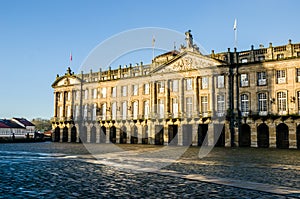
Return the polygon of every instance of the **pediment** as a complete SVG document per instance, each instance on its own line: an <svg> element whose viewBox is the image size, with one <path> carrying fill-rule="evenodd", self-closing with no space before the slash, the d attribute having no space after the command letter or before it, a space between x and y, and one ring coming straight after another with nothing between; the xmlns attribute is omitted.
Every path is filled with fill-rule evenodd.
<svg viewBox="0 0 300 199"><path fill-rule="evenodd" d="M80 84L80 82L81 82L79 78L74 75L70 76L71 75L65 75L67 76L58 77L52 85L52 87L66 86L77 85L75 84Z"/></svg>
<svg viewBox="0 0 300 199"><path fill-rule="evenodd" d="M154 69L151 73L162 73L175 72L192 70L196 70L208 68L217 66L222 64L221 62L216 60L199 54L191 53L185 53L185 54L177 56L177 57L162 65Z"/></svg>

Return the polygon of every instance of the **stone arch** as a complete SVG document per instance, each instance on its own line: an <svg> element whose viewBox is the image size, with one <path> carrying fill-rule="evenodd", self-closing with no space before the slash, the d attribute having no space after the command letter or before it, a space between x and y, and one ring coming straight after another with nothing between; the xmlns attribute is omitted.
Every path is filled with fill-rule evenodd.
<svg viewBox="0 0 300 199"><path fill-rule="evenodd" d="M215 146L218 147L224 147L225 145L225 125L223 124L214 124L214 138Z"/></svg>
<svg viewBox="0 0 300 199"><path fill-rule="evenodd" d="M138 128L134 125L132 128L131 140L130 143L133 144L138 144Z"/></svg>
<svg viewBox="0 0 300 199"><path fill-rule="evenodd" d="M55 142L59 142L60 140L60 128L57 126L54 131L53 141Z"/></svg>
<svg viewBox="0 0 300 199"><path fill-rule="evenodd" d="M77 136L77 130L75 126L74 125L71 129L71 142L76 142Z"/></svg>
<svg viewBox="0 0 300 199"><path fill-rule="evenodd" d="M149 134L148 129L148 125L145 125L143 129L142 140L142 144L148 144L148 140Z"/></svg>
<svg viewBox="0 0 300 199"><path fill-rule="evenodd" d="M284 123L280 123L276 128L276 147L279 148L289 148L289 131L288 126Z"/></svg>
<svg viewBox="0 0 300 199"><path fill-rule="evenodd" d="M105 126L101 126L100 131L100 143L106 143L106 127Z"/></svg>
<svg viewBox="0 0 300 199"><path fill-rule="evenodd" d="M126 144L127 142L127 130L126 126L122 126L120 130L120 144Z"/></svg>
<svg viewBox="0 0 300 199"><path fill-rule="evenodd" d="M257 127L257 146L261 148L268 148L269 146L269 126L268 128L267 124L263 123L261 124Z"/></svg>
<svg viewBox="0 0 300 199"><path fill-rule="evenodd" d="M251 132L250 127L249 125L244 123L240 126L239 135L239 146L242 147L250 147L251 145Z"/></svg>
<svg viewBox="0 0 300 199"><path fill-rule="evenodd" d="M297 127L296 131L296 135L297 149L300 149L300 123Z"/></svg>
<svg viewBox="0 0 300 199"><path fill-rule="evenodd" d="M68 128L65 126L63 129L63 133L62 142L68 142Z"/></svg>
<svg viewBox="0 0 300 199"><path fill-rule="evenodd" d="M208 124L199 124L198 127L198 132L197 130L198 136L198 146L207 146L208 142L206 138L206 141L205 139L207 135L208 129Z"/></svg>
<svg viewBox="0 0 300 199"><path fill-rule="evenodd" d="M90 142L92 143L96 143L96 128L94 125L91 129Z"/></svg>
<svg viewBox="0 0 300 199"><path fill-rule="evenodd" d="M110 142L112 143L116 143L116 127L115 126L111 126L110 129Z"/></svg>

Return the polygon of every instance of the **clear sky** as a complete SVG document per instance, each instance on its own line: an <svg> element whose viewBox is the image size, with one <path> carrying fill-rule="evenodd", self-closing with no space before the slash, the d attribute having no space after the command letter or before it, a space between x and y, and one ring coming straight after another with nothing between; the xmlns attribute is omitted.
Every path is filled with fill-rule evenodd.
<svg viewBox="0 0 300 199"><path fill-rule="evenodd" d="M53 116L53 90L51 86L57 74L63 75L69 64L69 55L71 50L73 56L72 67L76 72L92 49L107 38L124 31L136 28L151 27L158 27L172 29L183 33L191 28L194 39L209 53L213 49L217 52L226 51L234 46L234 36L233 27L234 19L237 18L238 38L238 50L247 50L252 44L256 48L261 44L268 46L270 41L275 45L285 45L291 38L293 43L300 43L300 17L299 13L300 1L296 0L281 1L277 0L209 0L205 1L197 0L180 1L176 0L153 0L149 1L135 0L49 0L0 0L0 66L1 70L0 83L0 118L23 117L30 119L40 117L47 119ZM148 62L152 59L142 61L135 57L133 61L141 61Z"/></svg>

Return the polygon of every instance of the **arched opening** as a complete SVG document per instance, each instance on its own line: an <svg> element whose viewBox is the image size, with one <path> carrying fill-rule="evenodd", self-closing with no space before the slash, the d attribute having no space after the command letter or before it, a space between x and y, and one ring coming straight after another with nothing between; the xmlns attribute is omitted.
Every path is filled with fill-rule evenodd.
<svg viewBox="0 0 300 199"><path fill-rule="evenodd" d="M122 126L120 130L120 144L126 144L127 142L127 128L124 126Z"/></svg>
<svg viewBox="0 0 300 199"><path fill-rule="evenodd" d="M71 142L76 142L77 136L77 130L75 126L74 125L71 129Z"/></svg>
<svg viewBox="0 0 300 199"><path fill-rule="evenodd" d="M298 125L296 131L296 139L297 145L297 149L300 149L300 125Z"/></svg>
<svg viewBox="0 0 300 199"><path fill-rule="evenodd" d="M63 133L62 142L68 142L68 128L65 126L63 129Z"/></svg>
<svg viewBox="0 0 300 199"><path fill-rule="evenodd" d="M177 132L178 134L178 125L168 125L168 144L171 145L177 145L178 143Z"/></svg>
<svg viewBox="0 0 300 199"><path fill-rule="evenodd" d="M225 129L224 124L214 124L214 139L216 142L215 146L218 147L224 147L225 145Z"/></svg>
<svg viewBox="0 0 300 199"><path fill-rule="evenodd" d="M110 128L110 142L112 143L116 143L116 128L117 127L113 126L111 127Z"/></svg>
<svg viewBox="0 0 300 199"><path fill-rule="evenodd" d="M289 148L289 130L287 125L283 123L280 123L276 128L276 147L279 148L285 148L285 149Z"/></svg>
<svg viewBox="0 0 300 199"><path fill-rule="evenodd" d="M186 124L188 125L184 125L182 126L183 130L183 146L188 146L192 145L192 136L193 126L190 124Z"/></svg>
<svg viewBox="0 0 300 199"><path fill-rule="evenodd" d="M58 126L55 128L54 135L54 140L52 141L56 142L59 142L60 140L60 129Z"/></svg>
<svg viewBox="0 0 300 199"><path fill-rule="evenodd" d="M96 143L96 128L94 125L91 129L90 142L92 143Z"/></svg>
<svg viewBox="0 0 300 199"><path fill-rule="evenodd" d="M148 144L148 137L149 135L148 130L148 126L146 125L143 130L142 140L142 144Z"/></svg>
<svg viewBox="0 0 300 199"><path fill-rule="evenodd" d="M82 142L86 143L87 141L87 127L85 126L84 125L81 129L80 136L79 134L80 140L80 142Z"/></svg>
<svg viewBox="0 0 300 199"><path fill-rule="evenodd" d="M260 124L257 128L257 143L258 147L263 148L268 148L269 146L269 127L264 123Z"/></svg>
<svg viewBox="0 0 300 199"><path fill-rule="evenodd" d="M239 146L242 147L250 147L251 145L251 133L250 126L247 124L243 124L240 126L239 133Z"/></svg>
<svg viewBox="0 0 300 199"><path fill-rule="evenodd" d="M163 125L155 125L155 145L162 145L164 144L163 133L164 135L164 130Z"/></svg>
<svg viewBox="0 0 300 199"><path fill-rule="evenodd" d="M105 126L101 126L100 131L100 143L106 143L106 127Z"/></svg>
<svg viewBox="0 0 300 199"><path fill-rule="evenodd" d="M135 126L134 125L132 129L131 140L131 144L137 144L138 142L138 128Z"/></svg>
<svg viewBox="0 0 300 199"><path fill-rule="evenodd" d="M198 146L207 146L208 142L209 141L205 140L208 130L208 124L199 124L198 127Z"/></svg>

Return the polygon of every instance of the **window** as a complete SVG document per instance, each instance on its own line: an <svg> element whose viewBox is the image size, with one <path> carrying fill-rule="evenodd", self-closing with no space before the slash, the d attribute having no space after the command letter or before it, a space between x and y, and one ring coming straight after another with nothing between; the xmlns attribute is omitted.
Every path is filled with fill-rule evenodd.
<svg viewBox="0 0 300 199"><path fill-rule="evenodd" d="M107 108L106 103L104 103L104 105L103 103L101 107L102 113L102 120L105 120L106 118L106 106Z"/></svg>
<svg viewBox="0 0 300 199"><path fill-rule="evenodd" d="M134 101L132 104L133 108L132 106L132 110L133 112L132 113L133 119L137 119L138 117L138 101Z"/></svg>
<svg viewBox="0 0 300 199"><path fill-rule="evenodd" d="M277 54L277 59L284 59L284 54Z"/></svg>
<svg viewBox="0 0 300 199"><path fill-rule="evenodd" d="M147 84L144 84L144 94L147 95L151 92L150 91L149 83L145 83Z"/></svg>
<svg viewBox="0 0 300 199"><path fill-rule="evenodd" d="M117 110L117 104L118 103L114 102L112 104L112 113L111 111L112 116L112 120L116 120Z"/></svg>
<svg viewBox="0 0 300 199"><path fill-rule="evenodd" d="M248 61L248 59L247 58L243 58L242 60L241 58L241 63L247 63Z"/></svg>
<svg viewBox="0 0 300 199"><path fill-rule="evenodd" d="M164 86L165 86L163 81L159 82L158 83L158 91L159 93L163 93L164 91Z"/></svg>
<svg viewBox="0 0 300 199"><path fill-rule="evenodd" d="M248 74L241 74L240 78L241 76L240 80L241 80L240 84L241 82L241 87L245 87L250 85L249 84Z"/></svg>
<svg viewBox="0 0 300 199"><path fill-rule="evenodd" d="M201 88L203 89L207 89L208 87L208 77L202 77L201 82Z"/></svg>
<svg viewBox="0 0 300 199"><path fill-rule="evenodd" d="M75 115L75 120L78 120L79 118L79 105L75 105L75 110L74 117Z"/></svg>
<svg viewBox="0 0 300 199"><path fill-rule="evenodd" d="M178 84L179 80L172 80L171 83L171 88L173 92L178 92Z"/></svg>
<svg viewBox="0 0 300 199"><path fill-rule="evenodd" d="M80 91L76 91L75 99L78 100L80 100Z"/></svg>
<svg viewBox="0 0 300 199"><path fill-rule="evenodd" d="M267 84L266 76L266 72L258 72L257 75L257 81L259 82L257 82L259 86L262 86Z"/></svg>
<svg viewBox="0 0 300 199"><path fill-rule="evenodd" d="M159 99L159 108L158 106L159 110L158 108L159 118L164 118L164 100L163 99Z"/></svg>
<svg viewBox="0 0 300 199"><path fill-rule="evenodd" d="M277 82L278 84L285 83L286 83L286 71L284 70L277 70L276 72Z"/></svg>
<svg viewBox="0 0 300 199"><path fill-rule="evenodd" d="M93 89L93 99L97 99L97 89Z"/></svg>
<svg viewBox="0 0 300 199"><path fill-rule="evenodd" d="M121 89L122 96L125 97L127 96L127 86L122 86Z"/></svg>
<svg viewBox="0 0 300 199"><path fill-rule="evenodd" d="M265 56L258 56L258 61L264 61L265 60Z"/></svg>
<svg viewBox="0 0 300 199"><path fill-rule="evenodd" d="M258 109L259 115L267 115L267 94L265 93L259 93L258 96Z"/></svg>
<svg viewBox="0 0 300 199"><path fill-rule="evenodd" d="M92 120L96 120L97 106L97 104L95 104L93 105L92 116Z"/></svg>
<svg viewBox="0 0 300 199"><path fill-rule="evenodd" d="M138 95L138 85L133 85L133 95L136 96Z"/></svg>
<svg viewBox="0 0 300 199"><path fill-rule="evenodd" d="M299 82L300 82L300 68L296 68L296 81Z"/></svg>
<svg viewBox="0 0 300 199"><path fill-rule="evenodd" d="M224 88L224 75L219 75L217 78L217 88Z"/></svg>
<svg viewBox="0 0 300 199"><path fill-rule="evenodd" d="M249 96L246 94L242 94L241 97L241 110L242 116L247 116L249 113Z"/></svg>
<svg viewBox="0 0 300 199"><path fill-rule="evenodd" d="M172 98L172 105L173 117L178 117L178 98Z"/></svg>
<svg viewBox="0 0 300 199"><path fill-rule="evenodd" d="M149 116L149 100L146 100L144 103L144 117L146 120Z"/></svg>
<svg viewBox="0 0 300 199"><path fill-rule="evenodd" d="M85 106L84 104L84 108L83 119L87 119L88 107L87 103Z"/></svg>
<svg viewBox="0 0 300 199"><path fill-rule="evenodd" d="M121 111L122 119L125 120L127 119L127 102L125 101L123 102L122 103L122 107Z"/></svg>
<svg viewBox="0 0 300 199"><path fill-rule="evenodd" d="M191 117L192 115L192 104L193 106L192 101L192 97L187 97L186 100L186 111L187 117Z"/></svg>
<svg viewBox="0 0 300 199"><path fill-rule="evenodd" d="M225 95L217 95L217 116L222 117L220 116L224 116L225 112Z"/></svg>
<svg viewBox="0 0 300 199"><path fill-rule="evenodd" d="M86 89L84 93L84 99L88 99L88 89Z"/></svg>
<svg viewBox="0 0 300 199"><path fill-rule="evenodd" d="M101 96L102 98L106 98L107 89L106 88L102 88L101 91Z"/></svg>
<svg viewBox="0 0 300 199"><path fill-rule="evenodd" d="M298 110L298 114L300 114L300 91L297 91L297 96Z"/></svg>
<svg viewBox="0 0 300 199"><path fill-rule="evenodd" d="M278 110L279 114L286 114L287 108L287 96L286 92L279 92L278 91L277 96Z"/></svg>
<svg viewBox="0 0 300 199"><path fill-rule="evenodd" d="M208 97L206 96L201 96L201 110L202 114L204 117L207 116L208 108Z"/></svg>
<svg viewBox="0 0 300 199"><path fill-rule="evenodd" d="M192 90L193 86L192 88L193 80L192 78L188 78L187 80L186 78L186 90L189 91L187 90Z"/></svg>
<svg viewBox="0 0 300 199"><path fill-rule="evenodd" d="M112 87L111 90L112 94L111 94L114 99L117 95L117 88L116 87Z"/></svg>

